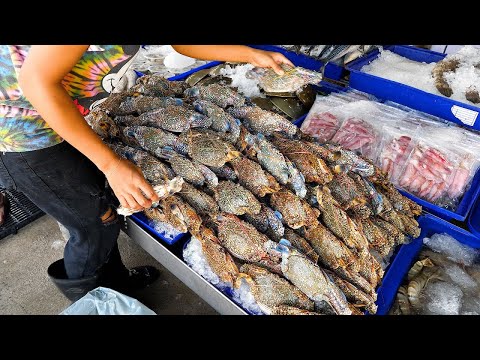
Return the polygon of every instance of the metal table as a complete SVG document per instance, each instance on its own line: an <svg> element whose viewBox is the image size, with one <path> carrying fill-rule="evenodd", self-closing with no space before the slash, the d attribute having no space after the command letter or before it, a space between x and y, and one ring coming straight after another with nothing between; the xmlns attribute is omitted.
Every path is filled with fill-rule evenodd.
<svg viewBox="0 0 480 360"><path fill-rule="evenodd" d="M178 257L169 249L151 235L131 219L127 217L122 230L140 246L173 274L181 281L203 299L219 313L223 315L247 315L247 313L220 291L190 268L183 260Z"/></svg>

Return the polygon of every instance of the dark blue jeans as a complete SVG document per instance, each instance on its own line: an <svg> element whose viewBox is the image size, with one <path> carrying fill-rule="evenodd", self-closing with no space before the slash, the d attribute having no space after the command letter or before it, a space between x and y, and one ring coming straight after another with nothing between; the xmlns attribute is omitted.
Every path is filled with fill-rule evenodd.
<svg viewBox="0 0 480 360"><path fill-rule="evenodd" d="M7 188L13 188L23 193L41 209L69 229L70 237L64 249L64 259L67 276L72 279L77 279L94 275L109 258L110 254L115 253L116 261L121 261L118 253L117 240L120 229L120 224L114 212L108 221L102 221L102 216L114 208L115 200L111 192L107 191L105 185L105 177L91 161L65 141L60 144L40 150L16 153L0 153L0 184Z"/></svg>

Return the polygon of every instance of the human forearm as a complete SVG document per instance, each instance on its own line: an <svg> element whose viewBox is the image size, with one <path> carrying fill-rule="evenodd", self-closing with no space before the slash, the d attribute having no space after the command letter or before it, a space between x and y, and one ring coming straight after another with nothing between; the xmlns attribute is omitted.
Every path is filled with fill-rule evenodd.
<svg viewBox="0 0 480 360"><path fill-rule="evenodd" d="M27 81L23 81L22 88L23 92L32 104L45 120L49 126L63 138L87 157L103 172L108 171L109 167L115 163L116 155L93 131L88 125L83 117L76 108L70 97L61 84L52 84L43 82L39 79L31 78Z"/></svg>
<svg viewBox="0 0 480 360"><path fill-rule="evenodd" d="M247 46L239 45L171 45L177 52L190 57L205 60L212 60L234 62L250 62L255 52L254 49Z"/></svg>
<svg viewBox="0 0 480 360"><path fill-rule="evenodd" d="M175 50L180 53L187 56L199 59L233 62L242 62L249 63L255 66L271 68L279 75L283 75L283 71L280 64L287 64L293 67L293 64L282 54L277 52L273 52L256 49L241 45L172 45Z"/></svg>

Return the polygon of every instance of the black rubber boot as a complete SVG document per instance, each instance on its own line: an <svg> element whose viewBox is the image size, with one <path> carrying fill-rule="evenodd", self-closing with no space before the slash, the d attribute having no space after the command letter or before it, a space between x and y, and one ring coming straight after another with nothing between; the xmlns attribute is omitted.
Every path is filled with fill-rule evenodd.
<svg viewBox="0 0 480 360"><path fill-rule="evenodd" d="M79 279L68 279L65 269L64 262L64 258L56 261L49 266L47 271L50 278L57 287L67 298L73 302L76 301L85 295L90 291L100 286L98 275Z"/></svg>
<svg viewBox="0 0 480 360"><path fill-rule="evenodd" d="M141 289L146 287L158 279L160 274L159 270L152 266L143 266L135 267L129 270L123 264L117 243L112 250L108 261L103 266L99 272L102 285L118 291L124 294L128 295L133 291Z"/></svg>

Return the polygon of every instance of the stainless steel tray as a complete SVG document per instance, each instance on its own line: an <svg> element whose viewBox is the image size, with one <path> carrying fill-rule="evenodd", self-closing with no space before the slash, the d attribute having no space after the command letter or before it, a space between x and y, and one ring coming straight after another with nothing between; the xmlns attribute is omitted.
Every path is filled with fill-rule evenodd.
<svg viewBox="0 0 480 360"><path fill-rule="evenodd" d="M191 289L218 312L223 315L248 315L245 311L236 304L206 280L195 272L181 259L132 220L127 217L122 230L128 235L140 246L166 268L187 286Z"/></svg>

